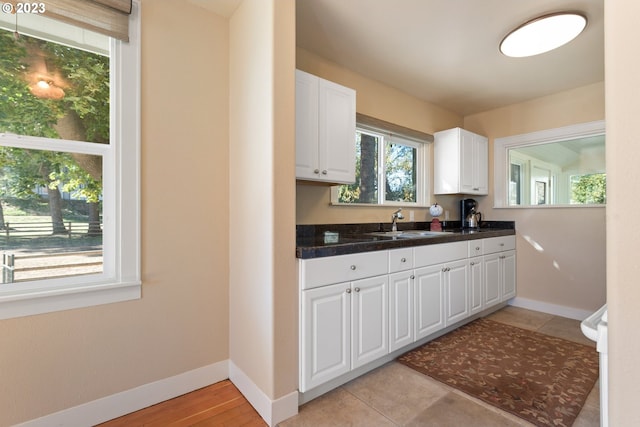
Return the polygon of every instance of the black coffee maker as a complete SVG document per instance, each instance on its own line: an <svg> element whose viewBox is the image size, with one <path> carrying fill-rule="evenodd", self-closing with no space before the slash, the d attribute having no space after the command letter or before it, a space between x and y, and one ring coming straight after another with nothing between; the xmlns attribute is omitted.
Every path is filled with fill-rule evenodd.
<svg viewBox="0 0 640 427"><path fill-rule="evenodd" d="M460 200L460 215L462 226L462 228L478 228L480 222L478 218L481 214L477 210L477 204L476 200L469 198Z"/></svg>

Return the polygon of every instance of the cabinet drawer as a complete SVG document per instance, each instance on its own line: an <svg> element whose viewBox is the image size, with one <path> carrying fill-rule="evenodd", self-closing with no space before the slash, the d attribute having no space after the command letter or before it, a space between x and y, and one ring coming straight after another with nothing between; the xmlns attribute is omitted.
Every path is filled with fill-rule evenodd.
<svg viewBox="0 0 640 427"><path fill-rule="evenodd" d="M405 248L401 249L395 249L389 251L389 272L393 273L410 269L412 269L414 264L413 259L413 248Z"/></svg>
<svg viewBox="0 0 640 427"><path fill-rule="evenodd" d="M484 254L488 254L498 252L515 249L515 236L512 235L510 236L497 237L484 239L483 238Z"/></svg>
<svg viewBox="0 0 640 427"><path fill-rule="evenodd" d="M478 256L483 255L483 245L484 239L478 239L476 240L472 240L468 241L468 257L470 258Z"/></svg>
<svg viewBox="0 0 640 427"><path fill-rule="evenodd" d="M415 247L414 250L414 265L416 268L426 266L443 263L468 257L468 242L463 241L459 242L437 244Z"/></svg>
<svg viewBox="0 0 640 427"><path fill-rule="evenodd" d="M309 289L325 285L343 282L348 282L354 280L388 273L388 251L370 252L328 257L309 259L300 261L300 277L302 289Z"/></svg>

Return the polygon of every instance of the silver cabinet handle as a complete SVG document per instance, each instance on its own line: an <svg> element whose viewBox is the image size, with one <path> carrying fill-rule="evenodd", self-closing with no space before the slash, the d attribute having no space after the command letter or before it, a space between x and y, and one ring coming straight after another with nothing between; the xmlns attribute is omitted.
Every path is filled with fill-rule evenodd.
<svg viewBox="0 0 640 427"><path fill-rule="evenodd" d="M475 265L475 262L471 262L470 265L473 266Z"/></svg>
<svg viewBox="0 0 640 427"><path fill-rule="evenodd" d="M401 262L404 263L406 262L406 258L401 258Z"/></svg>
<svg viewBox="0 0 640 427"><path fill-rule="evenodd" d="M355 290L355 292L360 292L360 288L357 287L353 290Z"/></svg>
<svg viewBox="0 0 640 427"><path fill-rule="evenodd" d="M478 251L480 250L480 247L476 247L475 250Z"/></svg>
<svg viewBox="0 0 640 427"><path fill-rule="evenodd" d="M411 275L410 278L410 279L414 280L412 279L415 279L415 275Z"/></svg>
<svg viewBox="0 0 640 427"><path fill-rule="evenodd" d="M323 170L322 173L323 175L327 175L328 171L327 173L327 170Z"/></svg>
<svg viewBox="0 0 640 427"><path fill-rule="evenodd" d="M350 268L352 270L356 270L356 265L351 265Z"/></svg>
<svg viewBox="0 0 640 427"><path fill-rule="evenodd" d="M351 292L351 288L347 288L346 291L347 294L350 294Z"/></svg>
<svg viewBox="0 0 640 427"><path fill-rule="evenodd" d="M442 269L443 272L447 272L451 270L450 269L449 267L446 267Z"/></svg>
<svg viewBox="0 0 640 427"><path fill-rule="evenodd" d="M314 174L319 174L320 173L319 169L314 169Z"/></svg>
<svg viewBox="0 0 640 427"><path fill-rule="evenodd" d="M506 245L504 243L500 243L499 246L503 247Z"/></svg>

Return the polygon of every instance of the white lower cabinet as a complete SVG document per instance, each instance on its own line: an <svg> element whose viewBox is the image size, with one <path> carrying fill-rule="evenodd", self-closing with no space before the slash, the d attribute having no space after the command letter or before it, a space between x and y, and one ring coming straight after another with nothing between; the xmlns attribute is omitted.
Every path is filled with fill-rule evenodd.
<svg viewBox="0 0 640 427"><path fill-rule="evenodd" d="M451 325L468 317L470 312L469 299L469 281L468 279L469 271L467 258L443 265L443 276L445 295L445 326Z"/></svg>
<svg viewBox="0 0 640 427"><path fill-rule="evenodd" d="M470 311L470 315L476 314L484 309L483 297L484 293L484 265L482 256L478 256L469 259L469 298L470 302L469 307Z"/></svg>
<svg viewBox="0 0 640 427"><path fill-rule="evenodd" d="M300 382L300 391L306 391L381 357L388 353L387 324L387 315L388 275L354 281L302 291L302 309L301 358L302 366Z"/></svg>
<svg viewBox="0 0 640 427"><path fill-rule="evenodd" d="M388 275L356 281L352 283L351 302L351 369L354 369L388 354L388 322L387 318L388 312Z"/></svg>
<svg viewBox="0 0 640 427"><path fill-rule="evenodd" d="M502 252L501 256L502 290L502 301L512 298L516 296L516 251L513 250Z"/></svg>
<svg viewBox="0 0 640 427"><path fill-rule="evenodd" d="M500 303L516 296L516 261L515 240L515 236L507 236L503 237L484 239L484 295L483 300L485 309Z"/></svg>
<svg viewBox="0 0 640 427"><path fill-rule="evenodd" d="M411 270L391 274L389 277L389 351L391 352L411 344L415 341L414 324L414 309L413 305L414 299L414 272Z"/></svg>
<svg viewBox="0 0 640 427"><path fill-rule="evenodd" d="M516 256L514 235L477 240L447 243L305 260L299 261L300 287L300 392L305 392L398 350L407 349L417 341L516 295Z"/></svg>
<svg viewBox="0 0 640 427"><path fill-rule="evenodd" d="M484 303L485 309L501 302L501 272L500 253L487 255L484 258Z"/></svg>
<svg viewBox="0 0 640 427"><path fill-rule="evenodd" d="M300 360L301 362L300 389L303 392L348 372L350 368L350 355L351 329L350 325L351 303L350 295L351 289L350 283L341 283L302 291Z"/></svg>
<svg viewBox="0 0 640 427"><path fill-rule="evenodd" d="M414 294L415 302L415 339L418 340L427 336L441 329L445 326L444 310L444 284L442 276L442 266L437 265L433 266L421 268L415 270Z"/></svg>
<svg viewBox="0 0 640 427"><path fill-rule="evenodd" d="M422 338L426 337L446 326L468 317L469 313L469 304L468 271L466 259L462 259L419 268L412 271L397 273L390 276L390 289L393 294L390 298L390 350L395 350Z"/></svg>

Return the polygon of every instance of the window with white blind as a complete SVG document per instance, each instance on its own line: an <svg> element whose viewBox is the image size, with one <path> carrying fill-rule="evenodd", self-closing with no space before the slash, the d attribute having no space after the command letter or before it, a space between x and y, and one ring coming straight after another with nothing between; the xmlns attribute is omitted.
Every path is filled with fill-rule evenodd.
<svg viewBox="0 0 640 427"><path fill-rule="evenodd" d="M2 256L0 290L0 319L140 298L139 161L140 128L139 97L140 56L138 3L127 0L107 0L87 1L58 0L44 3L52 19L41 13L0 15L0 252ZM125 9L119 13L119 23L125 17L124 33L114 34L99 28L100 33L69 23L95 12L92 8L109 9L114 5Z"/></svg>
<svg viewBox="0 0 640 427"><path fill-rule="evenodd" d="M355 141L356 149L356 183L332 187L331 197L332 204L361 205L424 206L428 199L428 136L417 137L406 133L398 132L398 127L376 121L377 126L359 122L356 129ZM372 121L366 117L361 116L362 121ZM393 127L392 130L383 128L384 125Z"/></svg>

